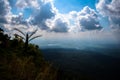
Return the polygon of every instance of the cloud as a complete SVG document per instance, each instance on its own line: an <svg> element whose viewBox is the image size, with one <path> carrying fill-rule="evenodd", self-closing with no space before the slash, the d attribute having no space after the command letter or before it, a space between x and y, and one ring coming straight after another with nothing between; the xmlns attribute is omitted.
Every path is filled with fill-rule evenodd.
<svg viewBox="0 0 120 80"><path fill-rule="evenodd" d="M96 12L92 9L87 6L82 9L83 10L76 12L78 11L72 11L69 13L63 14L59 13L59 12L54 5L53 0L30 0L32 1L26 0L17 0L14 6L10 6L11 4L10 0L1 0L0 3L1 4L0 7L1 9L0 14L3 16L0 16L0 22L4 22L6 21L7 23L6 25L11 29L10 26L7 25L8 24L12 26L18 27L16 26L18 25L22 25L28 27L26 28L30 28L28 24L29 23L31 23L32 27L37 26L42 30L44 30L52 32L62 32L60 33L69 32L74 32L74 31L78 32L85 31L98 30L102 29L101 25L99 23L98 17ZM27 9L25 8L30 9L33 11L29 17L28 19L24 18L24 10L26 10ZM16 6L17 10L18 9L20 9L20 11L18 10L18 12L16 12L20 14L13 14L11 11L10 13L11 9L12 8ZM8 14L9 12L9 16ZM10 2L10 5L9 4Z"/></svg>
<svg viewBox="0 0 120 80"><path fill-rule="evenodd" d="M48 3L52 3L54 1L52 0L30 0L32 1L26 0L17 0L16 5L16 7L20 8L18 9L25 10L23 9L27 8L40 9L41 5L47 4Z"/></svg>
<svg viewBox="0 0 120 80"><path fill-rule="evenodd" d="M0 0L0 23L7 23L7 18L6 18L10 11L11 7L10 8L9 4L7 0Z"/></svg>
<svg viewBox="0 0 120 80"><path fill-rule="evenodd" d="M56 18L47 20L46 23L48 27L49 25L50 31L59 32L68 32L68 23L63 20L65 19L61 18L57 18L59 17Z"/></svg>
<svg viewBox="0 0 120 80"><path fill-rule="evenodd" d="M110 16L113 17L111 16L116 17L120 17L120 0L99 0L99 1L96 5L97 10L102 14L108 16Z"/></svg>
<svg viewBox="0 0 120 80"><path fill-rule="evenodd" d="M12 15L11 22L11 24L21 24L21 23L23 19L23 15L24 14L20 13L17 15Z"/></svg>
<svg viewBox="0 0 120 80"><path fill-rule="evenodd" d="M110 22L110 26L111 28L116 30L119 31L120 31L120 0L99 0L99 1L96 5L96 9L98 10L101 15L106 16L108 17Z"/></svg>
<svg viewBox="0 0 120 80"><path fill-rule="evenodd" d="M50 31L50 29L48 25L47 26L46 21L49 19L53 19L51 18L55 17L57 10L54 6L53 1L54 0L32 0L32 2L31 2L28 0L18 0L16 4L17 7L22 8L20 9L24 11L25 8L30 8L35 12L29 17L29 21L33 23L32 24L35 26L39 26L38 27L43 30Z"/></svg>
<svg viewBox="0 0 120 80"><path fill-rule="evenodd" d="M100 30L102 28L99 23L97 13L92 9L87 6L83 8L83 10L79 13L78 20L78 25L82 27L80 28L83 30Z"/></svg>
<svg viewBox="0 0 120 80"><path fill-rule="evenodd" d="M23 20L23 13L15 14L17 15L12 14L11 10L12 8L10 5L9 0L0 0L0 28L4 29L6 33L11 33L13 28L16 28L14 27L20 28L22 26L26 26L27 25L27 21L25 20Z"/></svg>
<svg viewBox="0 0 120 80"><path fill-rule="evenodd" d="M73 31L71 30L76 31L84 31L88 30L86 31L95 30L101 30L102 28L99 22L97 14L95 11L87 6L85 6L81 11L77 12L73 11L74 12L70 12L70 15L73 17L70 19L74 20L74 23L75 27L71 27L70 31Z"/></svg>
<svg viewBox="0 0 120 80"><path fill-rule="evenodd" d="M75 11L72 11L66 14L62 14L58 13L60 12L56 13L55 17L46 21L47 26L49 27L51 31L58 32L79 32L84 31L97 30L101 30L102 28L99 22L97 14L95 11L87 6L85 7L80 11L79 12Z"/></svg>
<svg viewBox="0 0 120 80"><path fill-rule="evenodd" d="M49 28L45 23L47 19L50 19L55 16L55 14L52 7L51 3L45 3L47 4L43 4L38 11L38 14L37 12L35 16L34 16L32 21L34 25L38 25L41 29L46 30Z"/></svg>
<svg viewBox="0 0 120 80"><path fill-rule="evenodd" d="M9 4L8 0L0 0L0 28L2 28L5 32L9 32L9 31L11 27L12 26L7 27L9 26L5 26L11 22L11 6Z"/></svg>
<svg viewBox="0 0 120 80"><path fill-rule="evenodd" d="M18 0L15 2L14 3L15 4L17 5L13 5L13 2L12 0L12 2L9 0L0 0L0 10L1 8L0 15L0 22L1 26L4 26L4 28L7 28L11 30L12 26L10 29L10 26L23 25L28 27L29 25L26 23L32 23L33 28L34 26L38 26L40 29L45 30L49 30L49 28L45 23L47 19L50 19L56 15L55 12L57 11L55 11L56 9L53 4L52 1L53 0L30 0L32 1L26 0ZM31 13L31 16L27 19L24 18L24 11L27 7L28 8L32 10L33 11L34 11L32 15ZM19 12L19 14L14 14L11 12L11 8L13 8L16 7L18 9L22 9ZM7 14L10 13L9 15ZM4 24L5 23L7 24Z"/></svg>
<svg viewBox="0 0 120 80"><path fill-rule="evenodd" d="M16 5L16 6L22 10L24 10L26 8L35 8L39 9L39 6L41 2L38 0L30 0L32 1L26 0L17 0Z"/></svg>
<svg viewBox="0 0 120 80"><path fill-rule="evenodd" d="M82 8L84 9L78 12L74 11L69 12L71 13L63 14L59 13L59 12L55 7L53 3L53 0L40 0L39 4L36 5L39 5L39 9L36 9L35 13L31 18L31 23L32 21L33 25L37 25L40 29L49 31L60 32L69 32L73 31L92 30L100 30L102 28L99 23L98 20L97 13L92 9L88 7ZM23 9L27 7L33 6L33 4L28 2L28 0L23 1L26 3L23 4L19 2L21 1L23 0L18 0L17 2L18 7L19 6ZM35 0L37 1L39 0ZM35 1L34 3L36 3ZM36 8L35 6L34 8ZM19 3L19 5L18 4Z"/></svg>

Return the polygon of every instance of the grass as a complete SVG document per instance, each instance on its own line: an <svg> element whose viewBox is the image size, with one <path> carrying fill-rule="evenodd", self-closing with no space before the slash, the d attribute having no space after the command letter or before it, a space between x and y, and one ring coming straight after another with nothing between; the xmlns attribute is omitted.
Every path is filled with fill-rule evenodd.
<svg viewBox="0 0 120 80"><path fill-rule="evenodd" d="M44 60L42 54L41 56L41 52L36 49L30 49L30 51L28 51L27 55L22 55L22 50L19 49L19 51L16 47L14 50L11 50L7 48L5 49L0 49L0 80L56 80L57 72L58 71L51 66L53 65L49 63ZM30 54L28 53L33 53L32 52L37 54L35 55Z"/></svg>
<svg viewBox="0 0 120 80"><path fill-rule="evenodd" d="M47 62L48 61L45 61L42 55L42 53L37 45L32 44L28 44L28 48L25 53L24 48L25 43L21 40L17 40L17 39L10 40L8 37L1 33L0 36L1 37L0 40L1 44L0 42L0 80L56 80L57 78L57 69L53 68L52 64Z"/></svg>

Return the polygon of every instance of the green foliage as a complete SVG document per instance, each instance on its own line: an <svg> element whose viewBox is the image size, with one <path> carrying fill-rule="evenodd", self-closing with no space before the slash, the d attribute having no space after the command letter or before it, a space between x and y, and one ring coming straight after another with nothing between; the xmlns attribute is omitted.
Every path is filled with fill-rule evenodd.
<svg viewBox="0 0 120 80"><path fill-rule="evenodd" d="M42 55L42 53L37 45L32 44L28 44L28 48L27 52L22 52L24 51L24 47L25 43L24 44L23 40L19 39L17 35L16 36L13 40L10 40L9 37L4 34L4 30L3 32L1 28L0 33L0 43L1 41L0 48L0 80L56 80L56 77L57 73L56 69L53 68L51 64L45 61ZM3 43L7 45L10 45L8 46L3 45Z"/></svg>

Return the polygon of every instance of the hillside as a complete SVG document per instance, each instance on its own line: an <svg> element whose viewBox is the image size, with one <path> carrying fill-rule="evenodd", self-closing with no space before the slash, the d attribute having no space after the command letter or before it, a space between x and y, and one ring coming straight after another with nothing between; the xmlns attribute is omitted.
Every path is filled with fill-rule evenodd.
<svg viewBox="0 0 120 80"><path fill-rule="evenodd" d="M51 64L44 60L44 59L40 50L38 46L33 44L28 44L28 47L26 51L25 49L25 42L23 42L23 40L16 37L14 39L10 40L10 36L9 38L7 34L4 34L4 32L1 28L0 31L0 80L56 80L57 70L52 67L52 64Z"/></svg>

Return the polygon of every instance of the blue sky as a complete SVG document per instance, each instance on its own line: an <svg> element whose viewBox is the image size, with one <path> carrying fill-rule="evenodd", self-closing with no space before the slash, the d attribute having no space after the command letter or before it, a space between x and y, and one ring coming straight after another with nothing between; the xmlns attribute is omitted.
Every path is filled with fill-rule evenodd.
<svg viewBox="0 0 120 80"><path fill-rule="evenodd" d="M71 39L74 38L75 40L75 37L72 37L76 35L76 34L80 34L80 36L85 36L81 33L84 33L86 37L87 36L95 36L93 37L98 40L98 37L100 37L99 39L103 41L103 40L105 37L109 37L111 40L118 41L120 40L119 34L120 32L120 7L119 9L120 0L30 0L0 0L0 10L1 8L0 15L0 27L2 27L11 33L12 33L12 28L21 28L21 26L28 30L25 31L33 31L36 27L40 30L37 34L41 33L42 34L45 36L47 35L51 36L57 36L56 34L61 34L58 36L63 36L64 35L69 36L66 34L71 34ZM89 37L89 38L85 39L90 41Z"/></svg>
<svg viewBox="0 0 120 80"><path fill-rule="evenodd" d="M56 8L57 8L60 13L65 14L66 14L72 11L78 11L78 12L82 10L85 6L87 6L95 10L96 12L96 6L95 6L98 0L90 0L92 1L88 0L68 0L70 1L64 0L54 0L53 3ZM12 6L11 12L16 15L20 13L21 12L24 14L23 17L25 19L29 18L34 12L32 11L35 11L31 8L26 8L22 11L18 8L16 6L16 2L18 1L14 0L9 0L10 2L11 8ZM99 20L102 26L104 26L106 29L109 25L109 23L107 18L101 18L101 20Z"/></svg>
<svg viewBox="0 0 120 80"><path fill-rule="evenodd" d="M59 9L60 12L63 13L67 13L74 10L76 11L80 11L82 9L86 6L88 6L92 8L93 9L97 9L95 8L96 0L68 0L70 1L66 0L55 0L54 5L55 3L56 8Z"/></svg>
<svg viewBox="0 0 120 80"><path fill-rule="evenodd" d="M79 31L94 30L98 30L103 29L108 30L111 28L109 27L114 27L120 25L118 22L119 22L119 1L113 0L68 0L31 0L33 1L25 0L5 0L7 1L1 0L1 5L0 7L4 9L1 11L1 15L2 13L6 13L6 16L10 11L11 15L9 15L9 17L11 16L15 16L14 17L14 19L12 19L13 17L11 17L11 21L12 20L15 20L14 23L17 19L18 21L18 22L22 23L31 18L30 22L33 22L34 25L36 25L42 29L44 29L48 31L59 32ZM23 19L22 22L18 19ZM20 15L18 14L22 14L22 16ZM3 18L5 16L4 14ZM8 17L5 18L8 19ZM2 19L1 21L3 21ZM6 11L7 10L9 11ZM58 26L60 27L57 27Z"/></svg>
<svg viewBox="0 0 120 80"><path fill-rule="evenodd" d="M65 14L65 13L69 13L71 11L78 11L82 10L85 6L88 6L93 9L96 10L96 9L95 5L97 1L95 0L90 0L92 1L88 0L68 0L70 1L64 0L54 0L54 2L53 2L55 7L60 11L58 12ZM16 1L17 0L9 0L11 1L10 5L12 6L12 10L11 10L13 14L17 14L21 11L18 9L17 9L16 5L15 7ZM27 18L32 14L32 9L28 8L27 7L24 11L24 15L25 13L24 17Z"/></svg>

